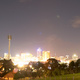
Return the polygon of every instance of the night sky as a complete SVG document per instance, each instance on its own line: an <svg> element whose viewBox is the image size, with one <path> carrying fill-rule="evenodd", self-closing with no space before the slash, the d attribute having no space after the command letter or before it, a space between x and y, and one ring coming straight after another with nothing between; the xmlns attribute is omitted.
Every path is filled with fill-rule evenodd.
<svg viewBox="0 0 80 80"><path fill-rule="evenodd" d="M29 52L36 56L36 52L39 47L43 50L45 51L49 51L51 52L51 56L55 56L55 54L58 56L62 55L63 56L68 55L72 56L75 53L80 56L80 0L0 0L0 55L2 58L4 53L8 53L8 36L9 34L12 35L11 46L11 55L14 56L18 53L25 52Z"/></svg>

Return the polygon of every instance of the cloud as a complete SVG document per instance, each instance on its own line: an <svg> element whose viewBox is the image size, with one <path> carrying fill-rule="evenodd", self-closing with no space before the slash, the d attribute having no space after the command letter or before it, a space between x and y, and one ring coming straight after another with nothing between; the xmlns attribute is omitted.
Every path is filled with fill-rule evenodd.
<svg viewBox="0 0 80 80"><path fill-rule="evenodd" d="M78 16L73 20L72 27L76 28L80 28L80 17Z"/></svg>

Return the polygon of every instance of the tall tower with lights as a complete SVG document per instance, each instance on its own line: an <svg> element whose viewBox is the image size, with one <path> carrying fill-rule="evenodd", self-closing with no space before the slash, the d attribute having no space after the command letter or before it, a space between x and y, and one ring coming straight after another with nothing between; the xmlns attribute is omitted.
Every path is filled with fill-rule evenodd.
<svg viewBox="0 0 80 80"><path fill-rule="evenodd" d="M12 36L10 35L8 35L9 44L8 47L8 59L10 59L10 42L12 38Z"/></svg>

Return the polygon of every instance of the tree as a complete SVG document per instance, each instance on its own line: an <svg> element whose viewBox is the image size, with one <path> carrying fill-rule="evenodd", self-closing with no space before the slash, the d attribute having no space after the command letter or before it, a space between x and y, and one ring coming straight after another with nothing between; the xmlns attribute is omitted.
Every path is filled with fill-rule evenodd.
<svg viewBox="0 0 80 80"><path fill-rule="evenodd" d="M70 73L74 73L75 71L75 62L73 61L72 60L69 64Z"/></svg>
<svg viewBox="0 0 80 80"><path fill-rule="evenodd" d="M76 72L80 72L80 59L78 59L75 63Z"/></svg>
<svg viewBox="0 0 80 80"><path fill-rule="evenodd" d="M64 64L60 64L58 68L59 68L59 71L61 75L63 75L69 73L68 70L67 64L63 63Z"/></svg>
<svg viewBox="0 0 80 80"><path fill-rule="evenodd" d="M53 58L49 58L47 61L48 63L48 67L51 67L51 70L54 71L54 69L58 67L59 64L57 60Z"/></svg>
<svg viewBox="0 0 80 80"><path fill-rule="evenodd" d="M2 77L8 73L12 71L13 71L14 68L13 63L10 58L10 60L4 60L6 59L2 60L1 59L0 63L2 63L2 67L0 69L0 73L1 71L0 76L1 77Z"/></svg>
<svg viewBox="0 0 80 80"><path fill-rule="evenodd" d="M52 73L57 67L58 69L59 64L57 60L53 58L49 58L47 61L47 63L45 65L46 73L47 71L49 72L47 73L51 73L47 75L53 76L52 75ZM50 72L49 71L48 70L50 70Z"/></svg>

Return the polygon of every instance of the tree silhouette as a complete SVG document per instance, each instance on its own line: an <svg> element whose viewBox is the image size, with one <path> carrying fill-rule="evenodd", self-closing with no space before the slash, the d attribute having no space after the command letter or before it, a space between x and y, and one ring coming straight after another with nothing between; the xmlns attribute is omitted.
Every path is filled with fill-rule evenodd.
<svg viewBox="0 0 80 80"><path fill-rule="evenodd" d="M74 71L79 72L80 72L80 59L78 59L75 63L75 68L76 70Z"/></svg>
<svg viewBox="0 0 80 80"><path fill-rule="evenodd" d="M48 63L48 67L51 67L51 70L53 70L58 67L59 64L57 60L53 58L49 58L47 61Z"/></svg>
<svg viewBox="0 0 80 80"><path fill-rule="evenodd" d="M49 58L47 61L47 63L45 63L44 67L45 65L45 67L46 74L48 70L48 75L51 76L52 76L52 72L57 68L58 68L59 63L58 62L57 60L53 58Z"/></svg>
<svg viewBox="0 0 80 80"><path fill-rule="evenodd" d="M14 68L13 63L10 58L10 60L7 60L3 59L5 60L0 60L1 65L0 72L0 77L2 77L8 73L12 71L13 71Z"/></svg>
<svg viewBox="0 0 80 80"><path fill-rule="evenodd" d="M75 71L75 62L73 61L72 60L69 64L70 73L74 73Z"/></svg>

